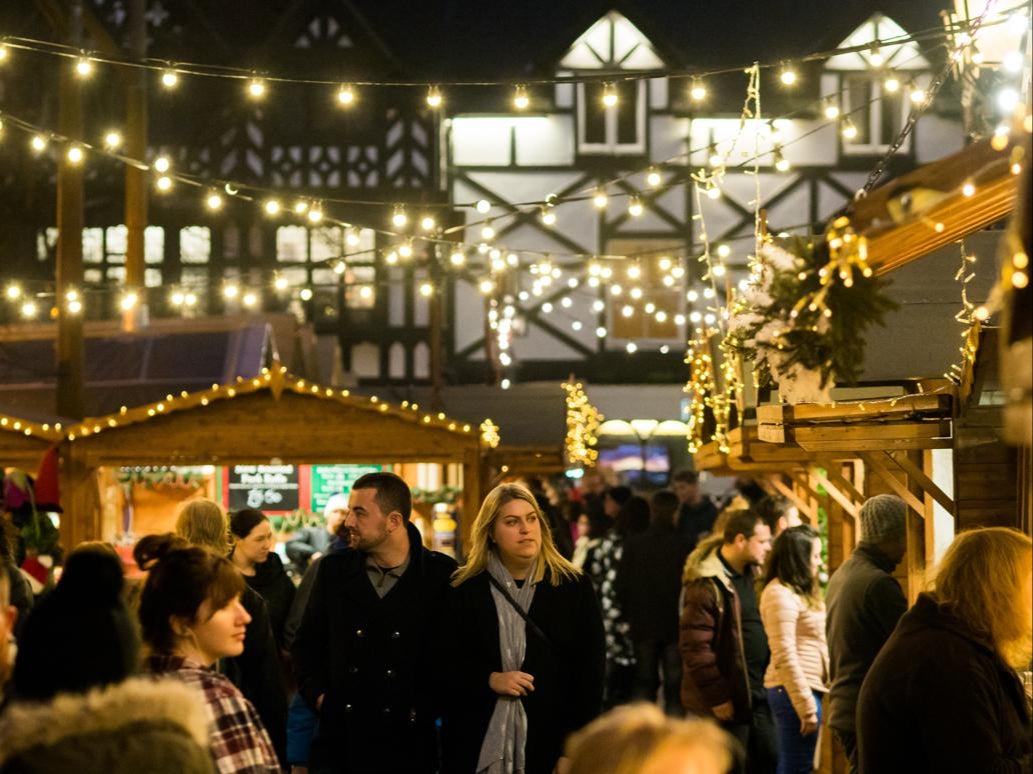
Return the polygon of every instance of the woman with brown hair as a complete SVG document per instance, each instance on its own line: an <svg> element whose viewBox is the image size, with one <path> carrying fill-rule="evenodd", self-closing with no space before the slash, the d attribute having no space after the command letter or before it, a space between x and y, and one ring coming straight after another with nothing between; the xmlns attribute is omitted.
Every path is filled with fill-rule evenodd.
<svg viewBox="0 0 1033 774"><path fill-rule="evenodd" d="M543 515L532 493L518 484L502 484L488 494L473 525L467 564L458 570L453 579L447 626L451 638L451 662L443 672L453 682L444 688L448 696L443 725L444 771L460 774L524 771L530 774L551 774L559 765L566 736L595 718L602 704L604 636L599 607L589 579L557 552Z"/></svg>
<svg viewBox="0 0 1033 774"><path fill-rule="evenodd" d="M959 534L945 553L932 586L901 619L866 676L860 692L857 716L859 771L876 773L1029 772L1031 767L1030 711L1017 670L1028 669L1033 653L1033 543L1027 535L1007 528L984 528Z"/></svg>

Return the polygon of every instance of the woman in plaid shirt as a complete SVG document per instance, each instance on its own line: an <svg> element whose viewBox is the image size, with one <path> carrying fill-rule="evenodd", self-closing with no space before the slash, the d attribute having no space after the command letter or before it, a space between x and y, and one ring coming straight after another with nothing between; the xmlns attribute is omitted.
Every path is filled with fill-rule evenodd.
<svg viewBox="0 0 1033 774"><path fill-rule="evenodd" d="M139 612L144 638L152 650L148 665L151 672L175 677L202 690L205 697L210 730L210 750L218 771L263 774L281 771L273 747L254 707L226 677L211 669L220 658L239 656L243 649L245 627L251 618L239 601L245 582L228 560L206 550L192 546L171 534L143 537L134 552L138 565L149 573L142 595Z"/></svg>

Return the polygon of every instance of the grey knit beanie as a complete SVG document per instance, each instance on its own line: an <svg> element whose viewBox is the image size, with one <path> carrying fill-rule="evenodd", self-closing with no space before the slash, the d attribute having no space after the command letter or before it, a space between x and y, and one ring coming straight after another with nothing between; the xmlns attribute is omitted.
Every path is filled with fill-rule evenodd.
<svg viewBox="0 0 1033 774"><path fill-rule="evenodd" d="M861 533L861 541L871 543L878 543L902 536L905 531L907 504L900 498L891 494L881 494L870 498L863 504L860 511Z"/></svg>

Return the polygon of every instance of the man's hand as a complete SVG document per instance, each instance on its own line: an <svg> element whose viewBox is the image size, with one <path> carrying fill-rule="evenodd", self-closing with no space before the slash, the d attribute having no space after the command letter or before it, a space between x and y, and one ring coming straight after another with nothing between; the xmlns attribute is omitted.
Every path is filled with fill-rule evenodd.
<svg viewBox="0 0 1033 774"><path fill-rule="evenodd" d="M806 736L816 733L819 727L818 718L816 713L811 713L803 718L801 721L801 735Z"/></svg>
<svg viewBox="0 0 1033 774"><path fill-rule="evenodd" d="M505 696L525 696L534 690L533 682L535 678L530 674L519 671L511 671L507 672L492 672L489 678L489 686L495 693Z"/></svg>
<svg viewBox="0 0 1033 774"><path fill-rule="evenodd" d="M711 708L714 715L719 721L729 722L734 718L734 705L730 700L721 704Z"/></svg>

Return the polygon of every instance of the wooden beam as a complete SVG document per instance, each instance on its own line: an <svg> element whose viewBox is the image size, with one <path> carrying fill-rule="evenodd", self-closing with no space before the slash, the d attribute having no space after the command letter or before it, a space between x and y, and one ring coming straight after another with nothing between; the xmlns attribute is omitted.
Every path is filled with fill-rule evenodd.
<svg viewBox="0 0 1033 774"><path fill-rule="evenodd" d="M911 460L905 454L895 455L888 451L884 453L887 458L893 462L906 473L912 481L928 494L946 510L953 515L957 514L954 501Z"/></svg>
<svg viewBox="0 0 1033 774"><path fill-rule="evenodd" d="M778 475L768 476L768 480L777 491L796 505L801 512L808 517L809 521L813 524L817 524L817 515L814 509L790 487L786 486Z"/></svg>
<svg viewBox="0 0 1033 774"><path fill-rule="evenodd" d="M833 484L829 477L823 473L821 468L815 466L810 469L811 474L815 476L833 499L841 505L848 513L856 519L859 513L859 505L841 491L837 486Z"/></svg>
<svg viewBox="0 0 1033 774"><path fill-rule="evenodd" d="M852 482L840 473L836 468L840 463L831 460L825 467L827 477L845 494L855 502L863 504L866 499L862 492L857 489Z"/></svg>
<svg viewBox="0 0 1033 774"><path fill-rule="evenodd" d="M923 518L925 517L925 504L917 498L882 462L877 455L863 450L859 455L871 471L877 475L892 489L895 494L903 499L912 510Z"/></svg>

